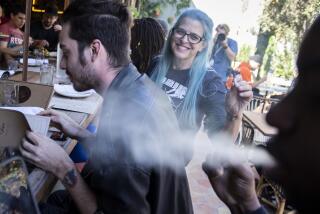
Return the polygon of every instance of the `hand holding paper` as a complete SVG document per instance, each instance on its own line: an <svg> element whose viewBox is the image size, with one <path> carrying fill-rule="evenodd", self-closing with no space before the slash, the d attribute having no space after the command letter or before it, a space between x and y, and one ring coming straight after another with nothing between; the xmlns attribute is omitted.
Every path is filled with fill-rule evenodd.
<svg viewBox="0 0 320 214"><path fill-rule="evenodd" d="M62 147L57 144L49 138L43 135L33 132L27 131L26 136L28 138L24 138L20 147L20 151L23 156L30 162L35 165L43 169L52 173L60 179L62 179L66 173L64 169L68 170L68 168L73 168L73 163L72 161Z"/></svg>
<svg viewBox="0 0 320 214"><path fill-rule="evenodd" d="M39 115L43 116L47 116L51 118L51 121L52 125L60 130L65 134L71 138L76 139L85 138L92 135L91 134L91 133L82 127L68 116L60 112L50 109L44 111L39 113Z"/></svg>

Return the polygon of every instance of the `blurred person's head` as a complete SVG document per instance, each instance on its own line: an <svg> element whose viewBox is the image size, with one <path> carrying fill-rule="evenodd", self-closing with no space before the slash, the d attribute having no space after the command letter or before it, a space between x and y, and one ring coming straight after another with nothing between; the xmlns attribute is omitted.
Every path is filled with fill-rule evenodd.
<svg viewBox="0 0 320 214"><path fill-rule="evenodd" d="M19 4L13 4L11 8L10 9L10 21L13 26L20 29L24 26L26 19L25 11L25 7L23 5Z"/></svg>
<svg viewBox="0 0 320 214"><path fill-rule="evenodd" d="M167 37L169 30L168 23L164 20L159 18L155 19L157 20L163 29L165 33L165 37Z"/></svg>
<svg viewBox="0 0 320 214"><path fill-rule="evenodd" d="M121 23L126 23L128 27L132 27L133 23L133 21L132 16L130 12L124 13L123 10L129 10L123 4L120 8L118 1L114 0L76 0L75 3L70 4L67 9L68 12L63 14L63 20L66 21L71 19L75 17L81 16L85 14L89 15L107 14L118 17L120 19ZM121 14L121 16L118 15Z"/></svg>
<svg viewBox="0 0 320 214"><path fill-rule="evenodd" d="M259 68L262 62L262 59L260 55L256 54L257 55L254 55L249 58L249 62L251 69L253 69L254 70Z"/></svg>
<svg viewBox="0 0 320 214"><path fill-rule="evenodd" d="M112 70L118 69L130 63L129 50L129 23L131 19L131 15L127 7L114 1L81 1L74 1L66 10L62 17L63 23L63 27L60 36L60 44L63 52L63 56L61 62L61 67L66 70L76 90L82 91L92 88L99 90L104 89L106 82L110 81L109 77ZM84 10L83 6L88 9Z"/></svg>
<svg viewBox="0 0 320 214"><path fill-rule="evenodd" d="M229 34L230 30L229 26L226 24L220 24L215 28L217 29L215 29L218 34L222 33L226 35L227 36Z"/></svg>
<svg viewBox="0 0 320 214"><path fill-rule="evenodd" d="M1 23L1 18L3 15L3 9L1 5L0 6L0 25Z"/></svg>
<svg viewBox="0 0 320 214"><path fill-rule="evenodd" d="M278 134L268 144L268 149L278 162L278 166L270 172L271 176L284 187L288 201L302 213L314 213L318 208L318 201L320 189L320 171L319 167L320 163L320 141L319 137L320 123L320 107L319 103L320 93L320 45L319 41L320 33L320 17L317 18L305 35L300 47L297 61L297 65L299 73L297 83L295 87L279 104L272 108L267 116L267 121L272 125L278 128Z"/></svg>
<svg viewBox="0 0 320 214"><path fill-rule="evenodd" d="M189 69L190 79L187 93L184 100L180 117L181 120L188 124L195 125L196 99L204 77L207 71L209 43L212 39L212 33L213 23L210 17L205 13L197 9L188 9L180 15L180 16L169 33L163 52L163 56L160 61L152 77L160 86L169 69L174 68L175 64L179 64L183 65L184 69Z"/></svg>
<svg viewBox="0 0 320 214"><path fill-rule="evenodd" d="M46 8L45 7L45 11L42 17L42 24L45 29L49 29L52 28L58 19L58 10L57 6L53 5L51 5Z"/></svg>
<svg viewBox="0 0 320 214"><path fill-rule="evenodd" d="M147 69L148 69L153 58L161 53L165 40L165 33L159 22L152 18L142 18L134 20L134 25L131 29L131 58L133 63L138 69L141 73L145 73Z"/></svg>

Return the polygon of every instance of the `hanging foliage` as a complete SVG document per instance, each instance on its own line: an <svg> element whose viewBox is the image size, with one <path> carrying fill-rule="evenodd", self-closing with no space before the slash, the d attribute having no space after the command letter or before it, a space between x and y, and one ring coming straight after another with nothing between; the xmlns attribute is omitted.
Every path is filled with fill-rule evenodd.
<svg viewBox="0 0 320 214"><path fill-rule="evenodd" d="M284 76L288 79L294 68L294 63L295 53L297 53L300 42L304 33L310 26L320 9L320 0L264 0L264 6L263 13L260 19L260 28L257 41L256 50L256 54L263 56L266 52L268 45L272 45L272 48L268 48L267 54L264 61L266 63L261 72L268 72L270 69L275 71L279 75ZM270 38L273 38L277 44L270 44Z"/></svg>
<svg viewBox="0 0 320 214"><path fill-rule="evenodd" d="M161 14L161 10L165 7L169 5L176 7L176 15L180 13L181 9L191 6L190 5L191 0L158 0L154 1L150 0L140 0L138 5L139 17L157 17Z"/></svg>

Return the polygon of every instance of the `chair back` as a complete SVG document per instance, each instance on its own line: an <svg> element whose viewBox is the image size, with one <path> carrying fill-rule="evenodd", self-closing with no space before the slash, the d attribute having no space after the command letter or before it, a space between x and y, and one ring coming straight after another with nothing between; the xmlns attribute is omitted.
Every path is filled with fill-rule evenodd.
<svg viewBox="0 0 320 214"><path fill-rule="evenodd" d="M275 105L279 102L279 99L273 98L269 98L257 96L253 96L253 97L249 104L247 105L246 110L249 111L256 111L262 113L266 113Z"/></svg>
<svg viewBox="0 0 320 214"><path fill-rule="evenodd" d="M248 121L244 120L242 122L242 137L240 143L240 145L245 145L243 146L251 145L253 143L254 137L254 129L253 127Z"/></svg>

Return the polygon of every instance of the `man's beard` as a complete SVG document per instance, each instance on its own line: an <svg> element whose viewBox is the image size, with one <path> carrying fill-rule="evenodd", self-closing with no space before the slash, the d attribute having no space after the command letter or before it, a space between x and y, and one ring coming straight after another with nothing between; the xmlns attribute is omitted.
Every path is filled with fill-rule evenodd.
<svg viewBox="0 0 320 214"><path fill-rule="evenodd" d="M85 65L82 70L82 72L80 72L76 78L77 78L74 82L74 88L78 91L85 91L91 89L98 89L96 88L100 86L100 83L97 79L95 75L96 73L94 69L92 68L86 68L90 66ZM71 80L75 77L70 77L72 78Z"/></svg>

